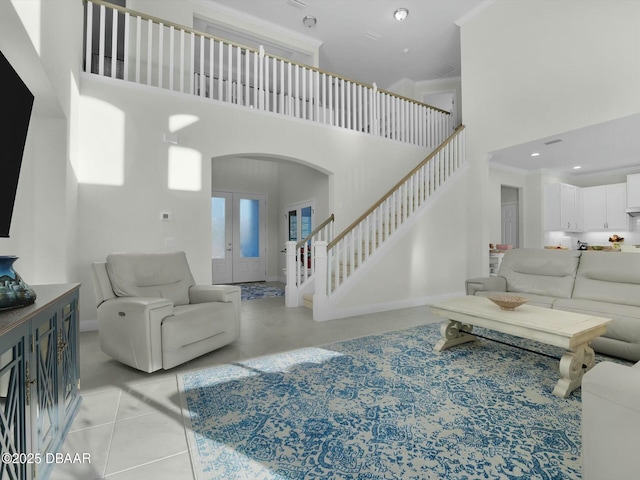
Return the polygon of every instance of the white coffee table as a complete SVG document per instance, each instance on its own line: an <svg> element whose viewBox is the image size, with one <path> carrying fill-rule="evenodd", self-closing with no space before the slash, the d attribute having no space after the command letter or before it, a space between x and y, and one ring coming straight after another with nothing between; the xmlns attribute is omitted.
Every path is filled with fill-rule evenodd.
<svg viewBox="0 0 640 480"><path fill-rule="evenodd" d="M502 310L487 298L476 296L467 296L449 300L432 305L431 310L434 314L450 320L441 327L442 338L433 349L438 352L460 344L476 340L475 336L471 334L474 325L560 347L567 350L560 360L560 378L553 391L555 395L565 398L575 389L581 385L582 376L595 364L594 352L589 345L592 340L606 332L606 326L613 320L600 317L527 305L522 305L511 311Z"/></svg>

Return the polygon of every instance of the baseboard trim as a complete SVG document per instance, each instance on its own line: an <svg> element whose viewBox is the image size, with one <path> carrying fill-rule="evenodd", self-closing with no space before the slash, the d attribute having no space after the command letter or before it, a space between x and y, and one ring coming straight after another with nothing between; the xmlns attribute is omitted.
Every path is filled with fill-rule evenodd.
<svg viewBox="0 0 640 480"><path fill-rule="evenodd" d="M98 322L96 318L95 320L90 320L80 321L79 324L79 328L80 332L91 331L97 331L99 330L98 326Z"/></svg>
<svg viewBox="0 0 640 480"><path fill-rule="evenodd" d="M357 316L415 307L431 305L435 303L466 295L464 291L450 293L392 301L383 303L371 304L353 307L338 309L332 309L326 317L317 318L314 310L314 320L319 321L335 320Z"/></svg>

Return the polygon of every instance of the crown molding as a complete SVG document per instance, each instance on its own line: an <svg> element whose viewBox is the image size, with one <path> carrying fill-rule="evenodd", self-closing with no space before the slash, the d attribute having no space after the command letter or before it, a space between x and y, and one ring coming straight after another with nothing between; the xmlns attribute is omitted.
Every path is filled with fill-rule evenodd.
<svg viewBox="0 0 640 480"><path fill-rule="evenodd" d="M218 13L225 15L240 21L258 26L268 31L290 37L293 40L308 45L313 48L319 49L323 42L317 39L283 27L251 15L217 3L211 0L191 0L193 3L198 4ZM251 31L234 25L230 25L226 22L221 22L215 18L207 17L206 20L216 24L235 29L243 33L249 33L256 36L256 31ZM302 46L295 44L285 44L289 48L300 50ZM269 38L270 41L276 41L275 39ZM200 16L196 12L195 16ZM282 43L281 41L276 43Z"/></svg>

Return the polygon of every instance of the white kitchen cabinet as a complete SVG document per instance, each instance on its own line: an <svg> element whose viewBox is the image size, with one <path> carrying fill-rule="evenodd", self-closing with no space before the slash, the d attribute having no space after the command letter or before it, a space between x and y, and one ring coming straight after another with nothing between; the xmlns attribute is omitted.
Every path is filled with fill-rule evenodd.
<svg viewBox="0 0 640 480"><path fill-rule="evenodd" d="M584 231L583 208L583 194L581 188L572 185L561 183L544 185L544 218L546 231L556 231L579 232Z"/></svg>
<svg viewBox="0 0 640 480"><path fill-rule="evenodd" d="M626 213L627 195L627 183L614 184L591 187L587 187L583 189L584 199L584 210L586 230L601 231L624 231L628 230L628 217Z"/></svg>
<svg viewBox="0 0 640 480"><path fill-rule="evenodd" d="M640 174L633 174L627 175L627 201L626 205L628 209L629 208L640 207Z"/></svg>

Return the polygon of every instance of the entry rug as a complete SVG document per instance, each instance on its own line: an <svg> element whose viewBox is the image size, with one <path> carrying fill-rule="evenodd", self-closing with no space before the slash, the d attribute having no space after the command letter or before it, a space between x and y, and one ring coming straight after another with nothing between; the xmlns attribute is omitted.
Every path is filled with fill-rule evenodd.
<svg viewBox="0 0 640 480"><path fill-rule="evenodd" d="M238 284L241 288L241 300L250 300L262 298L281 297L285 295L284 288L272 284L268 284L264 282L256 282L254 283L250 283Z"/></svg>
<svg viewBox="0 0 640 480"><path fill-rule="evenodd" d="M258 358L177 376L195 478L199 480L212 479L359 479L393 480L430 479L581 479L580 388L565 400L551 394L558 379L558 359L485 339L455 347L438 354L432 348L440 337L439 325L429 325Z"/></svg>

